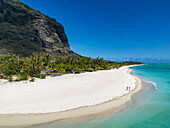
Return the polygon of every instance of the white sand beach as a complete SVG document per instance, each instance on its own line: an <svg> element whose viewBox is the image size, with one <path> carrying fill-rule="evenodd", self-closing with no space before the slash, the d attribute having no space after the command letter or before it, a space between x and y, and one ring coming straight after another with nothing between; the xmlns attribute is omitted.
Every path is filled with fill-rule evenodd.
<svg viewBox="0 0 170 128"><path fill-rule="evenodd" d="M131 95L140 89L140 79L130 73L131 69L129 69L129 66L124 66L119 69L99 71L95 72L90 72L79 74L70 74L57 77L49 77L43 80L39 79L32 83L28 82L6 83L0 82L0 126L13 126L29 124L42 123L59 119L67 118L77 116L92 114L104 111L107 109L116 108L124 104L129 100ZM125 90L129 86L131 91ZM39 114L39 116L34 117L34 114ZM12 118L8 116L12 114ZM9 124L10 120L12 122ZM20 119L20 121L16 121Z"/></svg>

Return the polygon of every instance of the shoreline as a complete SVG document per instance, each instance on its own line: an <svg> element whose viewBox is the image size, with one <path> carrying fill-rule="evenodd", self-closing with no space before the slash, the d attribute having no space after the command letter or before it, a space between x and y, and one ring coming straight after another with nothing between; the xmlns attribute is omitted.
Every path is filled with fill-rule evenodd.
<svg viewBox="0 0 170 128"><path fill-rule="evenodd" d="M89 106L85 106L67 110L58 112L47 113L43 113L21 114L0 114L0 128L4 128L6 127L10 128L14 127L13 128L17 127L17 128L40 124L47 123L51 122L68 118L80 117L81 116L99 115L103 114L117 111L121 107L131 100L131 96L135 93L139 91L141 88L141 79L133 74L130 73L134 70L128 68L133 66L128 66L127 72L134 80L135 78L135 88L129 92L123 95L116 97L115 97L112 99L101 103ZM10 125L9 123L10 121Z"/></svg>

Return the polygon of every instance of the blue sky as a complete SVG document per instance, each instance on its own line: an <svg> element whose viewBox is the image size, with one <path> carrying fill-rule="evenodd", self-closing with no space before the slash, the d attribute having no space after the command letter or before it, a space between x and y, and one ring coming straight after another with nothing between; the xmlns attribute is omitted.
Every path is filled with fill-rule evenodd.
<svg viewBox="0 0 170 128"><path fill-rule="evenodd" d="M66 33L69 39L69 44L71 45L71 49L78 53L82 55L93 57L97 57L98 56L106 58L133 57L142 57L161 58L165 58L170 59L170 1L168 0L20 0L23 2L49 16L55 18L59 22L64 25Z"/></svg>

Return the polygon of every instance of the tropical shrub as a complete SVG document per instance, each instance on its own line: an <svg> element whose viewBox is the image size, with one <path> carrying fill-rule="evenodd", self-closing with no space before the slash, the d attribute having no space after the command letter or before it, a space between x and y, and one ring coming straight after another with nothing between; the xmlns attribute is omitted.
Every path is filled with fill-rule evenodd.
<svg viewBox="0 0 170 128"><path fill-rule="evenodd" d="M45 79L46 77L46 75L42 74L41 76L40 74L40 79Z"/></svg>
<svg viewBox="0 0 170 128"><path fill-rule="evenodd" d="M35 82L35 78L31 78L30 81L31 82Z"/></svg>

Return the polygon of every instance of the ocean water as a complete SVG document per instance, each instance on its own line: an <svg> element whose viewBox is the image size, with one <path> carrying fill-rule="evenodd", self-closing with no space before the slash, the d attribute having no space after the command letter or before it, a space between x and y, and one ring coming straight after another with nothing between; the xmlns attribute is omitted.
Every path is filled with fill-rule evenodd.
<svg viewBox="0 0 170 128"><path fill-rule="evenodd" d="M146 65L138 66L131 68L134 69L136 75L141 76L144 81L142 83L142 90L132 96L132 102L127 104L121 109L118 112L114 113L107 114L96 117L91 118L89 117L83 117L63 120L47 124L33 126L28 128L170 128L170 64L150 64Z"/></svg>

